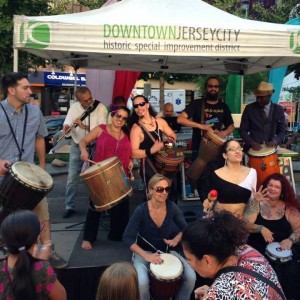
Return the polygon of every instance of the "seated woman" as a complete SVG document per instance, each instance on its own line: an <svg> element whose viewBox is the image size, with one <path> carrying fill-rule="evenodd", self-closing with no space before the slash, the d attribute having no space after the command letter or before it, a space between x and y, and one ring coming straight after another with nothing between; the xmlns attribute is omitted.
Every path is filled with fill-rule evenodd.
<svg viewBox="0 0 300 300"><path fill-rule="evenodd" d="M94 157L94 162L99 162L117 155L128 178L130 177L130 173L133 167L133 163L130 156L131 154L131 148L126 125L130 112L128 108L124 106L122 106L111 112L111 124L101 124L92 130L80 141L79 145L81 153L81 159L86 162L89 158L89 154L87 150L87 145L96 140L96 147ZM110 227L110 231L108 235L108 239L116 241L122 239L122 236L129 219L129 197L127 197L111 209ZM92 243L96 240L100 218L100 212L96 211L91 200L87 215L84 230L82 248L86 250L92 250Z"/></svg>
<svg viewBox="0 0 300 300"><path fill-rule="evenodd" d="M256 189L257 175L255 169L246 167L242 165L243 153L243 149L237 141L233 140L228 140L223 145L220 151L222 159L219 161L223 162L223 167L217 169L210 174L209 179L209 189L217 190L218 194L217 201L213 209L217 211L225 210L235 214L237 217L242 218L244 208L252 196L252 191ZM205 207L209 204L207 198L202 205Z"/></svg>
<svg viewBox="0 0 300 300"><path fill-rule="evenodd" d="M195 273L180 254L176 251L176 247L180 244L182 232L186 225L183 215L176 204L171 201L167 201L168 194L170 190L170 186L169 179L160 174L156 174L149 180L148 187L150 200L139 205L135 210L129 221L123 236L123 240L130 248L133 252L133 262L138 274L139 285L141 300L150 300L148 268L150 263L155 264L161 264L163 261L159 252L169 252L180 259L184 267L184 273L182 281L175 297L177 299L188 299L194 288L196 277Z"/></svg>
<svg viewBox="0 0 300 300"><path fill-rule="evenodd" d="M137 273L134 267L128 262L121 262L119 263L115 263L110 266L105 270L100 279L98 289L96 300L140 300L138 285L138 280Z"/></svg>
<svg viewBox="0 0 300 300"><path fill-rule="evenodd" d="M300 240L300 207L297 198L291 185L284 175L275 173L266 178L263 185L263 190L256 193L255 198L262 201L253 203L246 208L244 214L244 219L246 222L246 227L250 235L248 239L248 244L264 254L268 244L274 242L278 242L282 250L288 249L297 250L293 246L295 242ZM270 259L269 260L276 272L288 299L300 299L299 285L300 279L300 270L297 256L295 252L292 260L284 263L277 262Z"/></svg>
<svg viewBox="0 0 300 300"><path fill-rule="evenodd" d="M210 286L201 286L195 290L196 299L221 299L225 300L240 299L283 300L284 297L276 274L266 259L257 251L251 247L245 244L247 233L242 221L229 212L224 211L219 213L215 212L211 217L199 219L189 224L182 234L182 242L184 253L188 262L197 272L200 276L207 278L213 278L215 282ZM263 281L256 276L265 277Z"/></svg>
<svg viewBox="0 0 300 300"><path fill-rule="evenodd" d="M10 214L5 218L1 226L1 235L4 243L8 251L8 256L0 260L0 299L9 299L20 300L29 299L44 300L48 299L55 300L63 300L67 298L65 289L58 280L56 275L49 262L38 258L41 257L49 257L51 243L41 248L40 252L34 248L39 237L41 229L39 220L33 212L25 210L20 210ZM33 257L34 251L37 258Z"/></svg>

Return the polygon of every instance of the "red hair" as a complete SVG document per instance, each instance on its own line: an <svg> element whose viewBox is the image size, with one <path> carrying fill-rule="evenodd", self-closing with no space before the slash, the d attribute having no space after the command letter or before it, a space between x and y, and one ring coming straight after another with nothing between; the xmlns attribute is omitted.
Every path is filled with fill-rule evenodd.
<svg viewBox="0 0 300 300"><path fill-rule="evenodd" d="M280 181L282 189L281 192L281 197L279 198L285 202L288 207L292 207L297 208L300 212L300 205L294 190L291 184L285 176L279 173L273 173L266 178L263 184L263 188L266 188L271 179L278 181Z"/></svg>

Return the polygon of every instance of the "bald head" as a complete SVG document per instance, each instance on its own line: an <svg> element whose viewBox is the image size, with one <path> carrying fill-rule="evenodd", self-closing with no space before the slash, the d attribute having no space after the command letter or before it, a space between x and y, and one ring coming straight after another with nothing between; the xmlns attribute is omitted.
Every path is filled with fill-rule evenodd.
<svg viewBox="0 0 300 300"><path fill-rule="evenodd" d="M173 116L174 112L174 108L172 103L165 103L163 109L163 113L165 117L169 117Z"/></svg>

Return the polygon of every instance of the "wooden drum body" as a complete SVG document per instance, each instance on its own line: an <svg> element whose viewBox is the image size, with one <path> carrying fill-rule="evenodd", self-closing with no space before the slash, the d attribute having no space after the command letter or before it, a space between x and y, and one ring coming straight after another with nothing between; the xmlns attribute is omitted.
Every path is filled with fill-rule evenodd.
<svg viewBox="0 0 300 300"><path fill-rule="evenodd" d="M251 148L248 152L249 160L249 167L250 167L254 168L257 172L257 190L261 186L266 178L270 175L274 173L278 173L280 172L280 168L278 162L277 149L275 148L269 148L264 145L263 144L263 148L260 150L256 151Z"/></svg>
<svg viewBox="0 0 300 300"><path fill-rule="evenodd" d="M163 264L150 264L150 269L149 273L150 279L150 292L154 300L166 300L170 299L174 296L178 289L180 285L183 275L183 266L180 260L175 256L164 252L161 256L163 260Z"/></svg>
<svg viewBox="0 0 300 300"><path fill-rule="evenodd" d="M224 144L226 140L219 137L214 133L212 132L206 132L202 138L201 141L199 149L199 154L198 156L191 165L187 171L187 177L193 181L196 181L200 177L204 170L207 164L215 159L219 152L220 147Z"/></svg>
<svg viewBox="0 0 300 300"><path fill-rule="evenodd" d="M9 170L6 174L4 178L1 186L0 197L0 202L4 208L10 211L14 211L20 209L27 209L31 210L49 193L53 186L53 179L48 173L38 166L31 163L19 161L12 164L8 169Z"/></svg>
<svg viewBox="0 0 300 300"><path fill-rule="evenodd" d="M84 172L79 175L86 183L89 189L90 195L91 198L97 211L103 211L109 209L119 203L123 198L132 193L132 188L129 184L129 182L121 164L120 160L116 157L111 157L88 168Z"/></svg>
<svg viewBox="0 0 300 300"><path fill-rule="evenodd" d="M179 172L181 163L184 161L184 155L183 151L174 147L170 148L170 147L165 146L163 150L160 151L156 154L156 158L155 165L159 173L171 178L172 177L178 172Z"/></svg>

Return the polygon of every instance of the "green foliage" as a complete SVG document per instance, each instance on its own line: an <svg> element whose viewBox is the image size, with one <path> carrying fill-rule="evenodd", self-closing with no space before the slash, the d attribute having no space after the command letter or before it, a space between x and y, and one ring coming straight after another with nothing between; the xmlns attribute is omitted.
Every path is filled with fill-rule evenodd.
<svg viewBox="0 0 300 300"><path fill-rule="evenodd" d="M92 10L92 9L96 9L101 7L106 1L107 0L78 0L78 3L86 7L87 7Z"/></svg>

